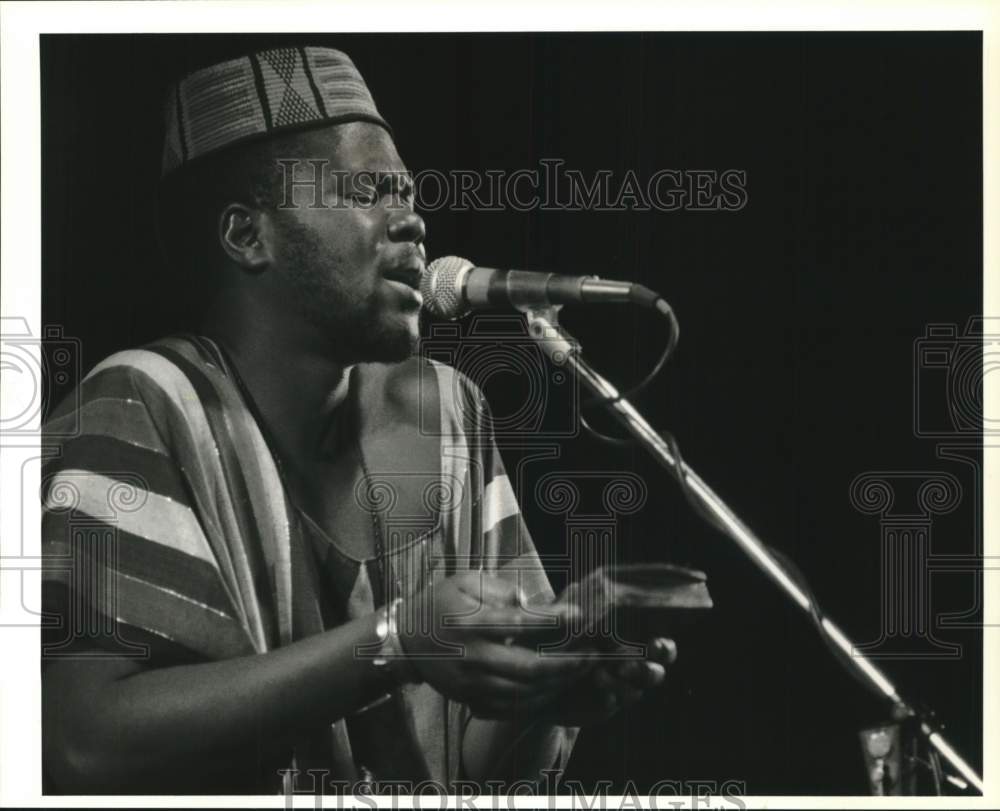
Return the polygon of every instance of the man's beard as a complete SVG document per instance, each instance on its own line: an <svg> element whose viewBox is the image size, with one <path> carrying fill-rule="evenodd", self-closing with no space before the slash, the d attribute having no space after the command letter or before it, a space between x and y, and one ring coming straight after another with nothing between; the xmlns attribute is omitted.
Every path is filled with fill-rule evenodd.
<svg viewBox="0 0 1000 811"><path fill-rule="evenodd" d="M336 275L335 268L340 260L324 247L310 230L298 223L287 222L282 225L283 237L287 246L286 276L303 317L320 331L328 343L331 356L343 363L372 362L399 362L411 356L416 351L416 338L402 319L390 321L386 318L380 298L373 286L365 295L353 289Z"/></svg>

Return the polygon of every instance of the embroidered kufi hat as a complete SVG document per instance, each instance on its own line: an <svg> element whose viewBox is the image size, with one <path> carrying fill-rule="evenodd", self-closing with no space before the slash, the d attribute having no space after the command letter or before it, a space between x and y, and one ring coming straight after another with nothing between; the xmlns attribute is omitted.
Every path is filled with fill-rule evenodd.
<svg viewBox="0 0 1000 811"><path fill-rule="evenodd" d="M165 116L166 131L161 174L166 175L191 161L232 145L290 130L355 121L367 121L391 130L376 108L366 83L349 57L339 50L318 47L284 47L261 51L195 71L173 85L167 93Z"/></svg>

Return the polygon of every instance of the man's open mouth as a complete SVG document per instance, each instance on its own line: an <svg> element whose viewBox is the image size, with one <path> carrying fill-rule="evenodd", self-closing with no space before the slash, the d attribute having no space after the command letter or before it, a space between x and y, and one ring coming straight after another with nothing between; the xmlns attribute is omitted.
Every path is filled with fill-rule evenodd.
<svg viewBox="0 0 1000 811"><path fill-rule="evenodd" d="M421 277L423 272L422 268L415 266L410 266L406 267L389 269L383 272L383 277L391 281L399 282L408 286L415 290L419 290Z"/></svg>

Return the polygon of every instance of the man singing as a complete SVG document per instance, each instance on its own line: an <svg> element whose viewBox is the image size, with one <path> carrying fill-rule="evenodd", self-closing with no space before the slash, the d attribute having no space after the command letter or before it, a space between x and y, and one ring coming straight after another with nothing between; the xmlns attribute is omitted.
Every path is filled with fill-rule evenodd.
<svg viewBox="0 0 1000 811"><path fill-rule="evenodd" d="M309 47L265 50L189 73L168 91L161 203L161 239L178 272L193 278L202 307L199 330L113 355L97 365L47 424L53 438L69 423L81 426L43 468L45 609L60 620L46 632L43 656L44 761L48 790L71 793L257 793L353 786L359 781L434 781L447 791L463 781L540 780L544 770L564 768L579 726L604 719L662 681L675 647L659 639L644 658L623 664L586 656L543 657L530 640L541 622L567 620L569 609L539 609L554 599L492 439L483 395L454 369L414 358L421 300L412 283L423 269L425 228L391 134L353 62L338 50Z"/></svg>

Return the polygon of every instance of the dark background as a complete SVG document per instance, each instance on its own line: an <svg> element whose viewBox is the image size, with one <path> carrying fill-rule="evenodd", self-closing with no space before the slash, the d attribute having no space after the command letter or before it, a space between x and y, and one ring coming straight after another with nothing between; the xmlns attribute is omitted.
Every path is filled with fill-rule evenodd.
<svg viewBox="0 0 1000 811"><path fill-rule="evenodd" d="M410 169L536 169L540 158L560 158L586 173L607 167L619 182L627 168L643 179L659 169L745 169L749 203L739 212L428 212L428 255L459 254L486 265L598 274L644 282L667 297L680 317L683 335L674 361L637 403L653 422L678 436L688 460L762 537L797 561L827 611L858 642L879 638L880 540L878 518L855 511L847 494L854 476L870 470L950 471L965 488L960 509L934 522L932 553L971 553L975 528L974 478L960 464L935 458L935 440L915 437L913 423L914 344L930 322L959 324L981 312L981 39L978 33L606 34L343 35L300 38L347 50L363 73ZM666 475L635 451L610 449L582 436L558 443L559 457L526 466L520 500L540 550L554 555L565 549L563 522L543 512L532 494L536 478L549 471L635 471L650 493L645 508L620 523L616 552L623 560L674 560L707 570L717 609L686 636L666 693L581 736L568 777L635 781L641 791L657 779L744 781L749 793L864 793L866 788L857 732L887 711L842 673L802 619L731 544L698 522ZM160 94L168 77L282 38L258 36L43 36L43 321L81 340L83 371L112 351L170 332L178 299L157 248L153 225L160 154ZM961 658L881 662L913 701L933 705L959 750L982 763L980 632L939 628L937 638L963 646ZM565 315L593 362L622 384L636 379L655 361L664 333L656 321L611 308ZM976 574L934 575L933 614L976 607ZM524 396L525 378L499 372L482 380L498 417L514 412ZM550 390L546 425L563 424L569 403L563 387ZM512 474L525 450L504 447ZM579 510L599 511L600 503L586 492Z"/></svg>

